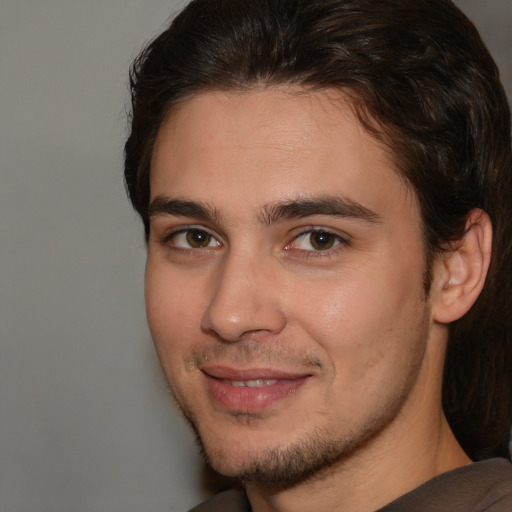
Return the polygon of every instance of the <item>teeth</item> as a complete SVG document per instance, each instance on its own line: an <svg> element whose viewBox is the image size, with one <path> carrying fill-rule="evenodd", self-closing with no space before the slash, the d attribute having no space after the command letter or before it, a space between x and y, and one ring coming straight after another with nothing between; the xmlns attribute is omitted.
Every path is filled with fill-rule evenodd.
<svg viewBox="0 0 512 512"><path fill-rule="evenodd" d="M276 383L278 381L275 379L254 379L256 380L240 381L228 381L230 380L224 381L234 387L250 387L252 388L269 386Z"/></svg>
<svg viewBox="0 0 512 512"><path fill-rule="evenodd" d="M277 380L266 380L258 379L256 380L249 380L246 385L249 387L260 387L269 386L277 382Z"/></svg>

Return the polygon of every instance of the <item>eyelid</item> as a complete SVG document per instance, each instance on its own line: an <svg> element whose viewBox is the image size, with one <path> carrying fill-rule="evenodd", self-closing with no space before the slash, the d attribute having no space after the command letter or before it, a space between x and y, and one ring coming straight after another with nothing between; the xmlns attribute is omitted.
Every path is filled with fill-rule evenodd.
<svg viewBox="0 0 512 512"><path fill-rule="evenodd" d="M307 226L309 227L302 228L285 247L285 250L294 250L306 253L313 253L320 256L327 256L327 254L340 249L340 247L347 246L349 243L351 237L345 233L341 233L334 229L321 226ZM298 249L291 247L296 241L303 237L310 236L315 233L325 233L334 236L337 242L332 247L324 249Z"/></svg>
<svg viewBox="0 0 512 512"><path fill-rule="evenodd" d="M176 226L168 230L162 237L160 241L161 245L168 245L171 240L178 235L191 231L197 230L198 231L202 231L206 233L216 240L218 246L222 246L223 244L219 236L215 232L208 228L203 225L193 224L188 225L182 225ZM191 247L187 248L175 245L173 248L183 250L191 250L196 251L199 249L210 249L213 248L209 246L202 248L195 248Z"/></svg>

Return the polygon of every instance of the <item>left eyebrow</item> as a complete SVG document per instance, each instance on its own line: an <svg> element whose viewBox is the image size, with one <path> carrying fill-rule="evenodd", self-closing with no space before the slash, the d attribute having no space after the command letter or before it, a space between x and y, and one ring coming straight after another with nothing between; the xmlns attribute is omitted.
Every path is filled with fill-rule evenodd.
<svg viewBox="0 0 512 512"><path fill-rule="evenodd" d="M381 217L376 213L357 202L345 197L331 196L324 196L320 197L307 198L276 203L271 204L266 206L262 209L261 216L263 223L270 225L283 220L288 220L313 216L318 215L323 215L360 220L372 223L381 223Z"/></svg>

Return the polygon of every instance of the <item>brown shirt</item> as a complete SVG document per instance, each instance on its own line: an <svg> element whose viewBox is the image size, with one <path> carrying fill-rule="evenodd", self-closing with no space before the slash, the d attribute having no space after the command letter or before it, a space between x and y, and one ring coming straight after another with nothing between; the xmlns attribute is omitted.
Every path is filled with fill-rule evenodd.
<svg viewBox="0 0 512 512"><path fill-rule="evenodd" d="M377 512L500 512L512 512L512 464L504 459L489 459L453 470L436 477L384 507Z"/></svg>
<svg viewBox="0 0 512 512"><path fill-rule="evenodd" d="M512 464L504 459L491 459L459 468L436 477L382 508L377 512L512 512ZM228 491L219 494L194 508L189 512L251 512L250 505L245 495L239 491Z"/></svg>

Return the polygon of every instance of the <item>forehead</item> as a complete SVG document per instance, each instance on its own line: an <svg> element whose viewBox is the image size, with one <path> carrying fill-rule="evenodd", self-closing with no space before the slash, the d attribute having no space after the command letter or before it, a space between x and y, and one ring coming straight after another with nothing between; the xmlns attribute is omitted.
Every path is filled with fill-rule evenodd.
<svg viewBox="0 0 512 512"><path fill-rule="evenodd" d="M348 196L357 202L368 201L376 209L391 196L399 203L413 196L397 172L387 149L367 133L358 121L346 96L341 91L327 90L309 92L291 87L257 90L242 93L226 92L207 92L198 94L181 105L168 116L160 129L153 153L150 185L152 198L163 194L189 197L229 208L239 203L244 208L293 198L329 194Z"/></svg>

